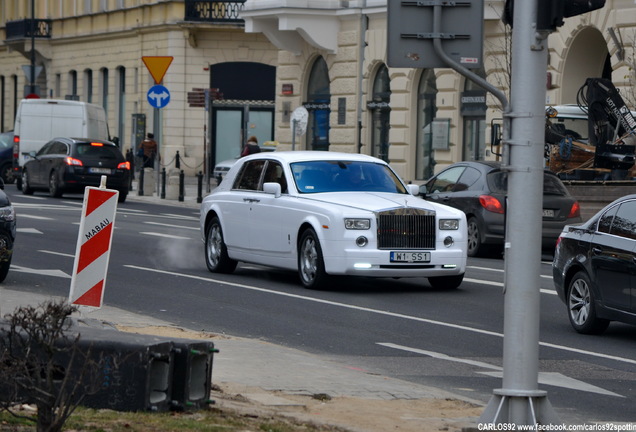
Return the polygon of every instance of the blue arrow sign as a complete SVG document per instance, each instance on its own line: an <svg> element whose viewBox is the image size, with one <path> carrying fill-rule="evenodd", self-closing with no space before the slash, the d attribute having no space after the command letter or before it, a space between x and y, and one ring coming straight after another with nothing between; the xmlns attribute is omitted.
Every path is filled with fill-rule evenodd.
<svg viewBox="0 0 636 432"><path fill-rule="evenodd" d="M167 88L161 85L153 85L147 93L147 99L152 107L160 109L166 106L170 101L170 93Z"/></svg>

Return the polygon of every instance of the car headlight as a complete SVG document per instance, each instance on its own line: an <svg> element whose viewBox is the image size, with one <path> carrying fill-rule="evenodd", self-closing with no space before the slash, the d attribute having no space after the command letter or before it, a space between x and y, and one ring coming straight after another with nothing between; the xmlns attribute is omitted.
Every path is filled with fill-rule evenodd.
<svg viewBox="0 0 636 432"><path fill-rule="evenodd" d="M368 230L370 227L370 219L354 218L346 218L345 221L345 228L351 230Z"/></svg>
<svg viewBox="0 0 636 432"><path fill-rule="evenodd" d="M439 229L442 230L458 230L459 228L459 220L457 219L440 219L439 222Z"/></svg>
<svg viewBox="0 0 636 432"><path fill-rule="evenodd" d="M13 206L9 206L5 207L0 207L0 220L9 221L14 221L15 219L15 212Z"/></svg>

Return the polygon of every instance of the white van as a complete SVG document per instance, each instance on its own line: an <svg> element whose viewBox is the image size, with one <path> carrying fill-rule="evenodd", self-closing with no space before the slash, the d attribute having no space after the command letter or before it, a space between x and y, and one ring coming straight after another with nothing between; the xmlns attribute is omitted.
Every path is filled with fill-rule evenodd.
<svg viewBox="0 0 636 432"><path fill-rule="evenodd" d="M21 171L26 161L30 158L29 153L33 151L38 152L42 146L55 137L71 137L109 140L109 135L105 111L101 106L77 101L46 99L23 99L18 108L14 128L13 166L18 188L21 188Z"/></svg>

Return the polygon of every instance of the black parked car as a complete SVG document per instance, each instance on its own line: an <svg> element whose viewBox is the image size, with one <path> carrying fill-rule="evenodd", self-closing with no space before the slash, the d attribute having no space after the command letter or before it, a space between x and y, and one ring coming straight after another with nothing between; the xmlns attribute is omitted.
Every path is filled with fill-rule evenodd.
<svg viewBox="0 0 636 432"><path fill-rule="evenodd" d="M130 164L125 158L119 149L114 143L107 141L82 138L55 138L44 145L37 153L31 151L30 158L23 167L22 180L22 192L27 195L31 194L36 190L48 190L51 196L59 197L66 192L83 192L86 186L100 187L102 175L107 177L106 188L119 190L119 202L124 202L129 191L130 177Z"/></svg>
<svg viewBox="0 0 636 432"><path fill-rule="evenodd" d="M8 197L4 191L4 182L0 177L0 282L3 282L8 274L11 263L15 239L16 237L16 215L13 207Z"/></svg>
<svg viewBox="0 0 636 432"><path fill-rule="evenodd" d="M601 334L608 326L610 321L614 320L636 325L636 195L628 195L611 203L585 223L578 226L567 226L559 238L553 262L553 279L558 295L566 305L571 326L579 333L592 334Z"/></svg>
<svg viewBox="0 0 636 432"><path fill-rule="evenodd" d="M503 247L505 234L505 216L508 173L502 170L500 162L484 161L467 161L453 164L432 178L420 187L420 195L425 199L454 207L463 211L466 215L468 223L468 256L476 256L493 249ZM566 224L581 223L580 208L577 200L571 196L562 181L552 172L544 170L543 200L542 249L552 252L555 246L557 238Z"/></svg>

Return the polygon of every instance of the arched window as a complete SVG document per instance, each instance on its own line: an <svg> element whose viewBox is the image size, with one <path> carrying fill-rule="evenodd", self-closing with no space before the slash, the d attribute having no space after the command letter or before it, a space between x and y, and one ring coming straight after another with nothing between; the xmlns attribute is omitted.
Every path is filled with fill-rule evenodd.
<svg viewBox="0 0 636 432"><path fill-rule="evenodd" d="M462 148L463 152L462 157L463 160L484 160L486 149L485 138L486 116L487 107L486 102L486 91L472 80L467 79L464 87L464 91L461 95L461 102L460 111L463 118L463 143ZM481 77L485 77L485 73L483 69L474 71Z"/></svg>
<svg viewBox="0 0 636 432"><path fill-rule="evenodd" d="M419 180L424 180L430 178L434 173L434 169L435 161L433 157L432 140L432 123L437 111L436 102L437 91L435 74L433 69L426 69L422 73L418 87L417 110L417 126L416 151L416 169L415 178Z"/></svg>
<svg viewBox="0 0 636 432"><path fill-rule="evenodd" d="M371 133L372 155L388 162L389 144L388 140L390 124L390 81L387 67L383 64L379 69L375 78L373 87L372 100L366 104L371 116Z"/></svg>
<svg viewBox="0 0 636 432"><path fill-rule="evenodd" d="M319 57L315 62L310 73L307 98L307 102L304 105L309 112L308 129L308 137L311 150L329 150L329 132L330 126L329 122L330 112L330 83L327 65L323 58Z"/></svg>

